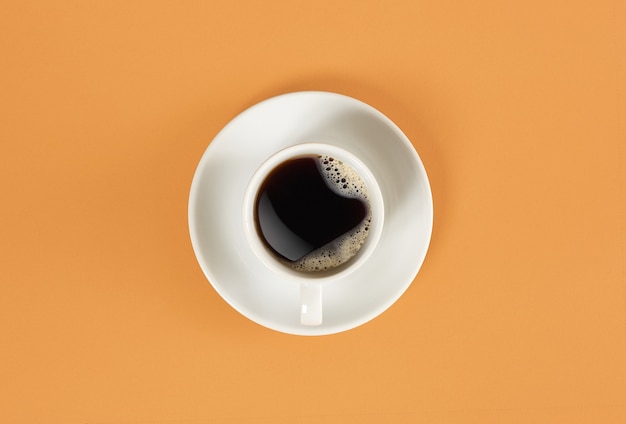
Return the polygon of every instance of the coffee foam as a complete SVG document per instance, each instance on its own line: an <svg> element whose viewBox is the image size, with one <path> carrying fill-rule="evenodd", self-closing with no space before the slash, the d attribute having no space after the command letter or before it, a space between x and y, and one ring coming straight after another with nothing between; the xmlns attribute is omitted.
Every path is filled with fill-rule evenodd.
<svg viewBox="0 0 626 424"><path fill-rule="evenodd" d="M369 233L372 218L371 213L371 207L366 184L354 169L341 161L329 156L317 156L316 161L321 172L324 177L329 188L345 197L358 198L366 203L368 211L367 215L358 227L325 245L313 251L296 261L288 262L289 266L298 271L311 272L325 271L336 267L348 261L356 255L364 243Z"/></svg>

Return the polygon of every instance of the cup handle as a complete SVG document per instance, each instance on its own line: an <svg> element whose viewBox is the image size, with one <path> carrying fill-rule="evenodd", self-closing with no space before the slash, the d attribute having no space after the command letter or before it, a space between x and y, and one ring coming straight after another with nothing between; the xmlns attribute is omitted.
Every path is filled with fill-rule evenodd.
<svg viewBox="0 0 626 424"><path fill-rule="evenodd" d="M302 325L311 326L317 326L322 324L322 288L320 284L310 283L301 283L300 291L301 309L301 314L300 321Z"/></svg>

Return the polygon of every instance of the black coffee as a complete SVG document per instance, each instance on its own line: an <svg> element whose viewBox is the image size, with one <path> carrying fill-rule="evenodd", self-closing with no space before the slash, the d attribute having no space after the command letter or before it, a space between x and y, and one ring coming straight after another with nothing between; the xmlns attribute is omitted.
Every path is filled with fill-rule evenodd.
<svg viewBox="0 0 626 424"><path fill-rule="evenodd" d="M255 217L258 231L267 248L286 264L297 270L310 272L327 270L347 262L358 252L366 239L371 221L371 214L367 190L364 182L354 170L346 164L328 156L303 156L286 161L274 168L260 187L255 206Z"/></svg>

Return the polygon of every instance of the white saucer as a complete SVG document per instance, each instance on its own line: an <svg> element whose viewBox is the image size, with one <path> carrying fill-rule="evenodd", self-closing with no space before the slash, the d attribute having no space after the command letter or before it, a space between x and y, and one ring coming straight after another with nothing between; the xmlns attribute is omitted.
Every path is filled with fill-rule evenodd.
<svg viewBox="0 0 626 424"><path fill-rule="evenodd" d="M409 287L421 267L429 245L433 219L433 208L430 186L422 162L408 139L394 123L374 108L350 97L328 92L296 92L268 99L244 111L225 126L209 145L198 166L192 183L189 202L189 226L192 244L201 268L217 292L237 311L261 325L280 332L301 335L326 335L352 329L376 317L392 305ZM246 187L255 170L271 155L288 146L307 142L318 142L336 145L356 155L372 172L380 185L385 205L385 220L380 241L366 263L340 281L325 286L323 296L324 320L322 325L313 327L300 325L300 288L298 284L277 275L263 265L247 244L242 226L242 202Z"/></svg>

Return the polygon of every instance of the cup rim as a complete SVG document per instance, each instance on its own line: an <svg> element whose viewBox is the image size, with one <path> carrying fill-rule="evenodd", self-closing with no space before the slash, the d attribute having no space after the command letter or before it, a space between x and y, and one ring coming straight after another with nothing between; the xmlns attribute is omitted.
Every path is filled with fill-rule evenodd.
<svg viewBox="0 0 626 424"><path fill-rule="evenodd" d="M336 145L319 142L306 142L292 145L275 152L265 159L254 172L245 189L242 205L243 226L246 240L252 251L261 262L275 273L301 283L316 284L320 285L343 278L353 272L369 258L377 245L383 230L384 218L384 204L382 192L374 176L367 166L355 155L347 150ZM348 163L361 177L367 186L372 212L372 221L367 238L357 254L346 263L327 271L313 272L303 272L292 269L281 263L270 253L259 237L254 212L258 188L273 169L285 161L299 157L319 154L331 156Z"/></svg>

